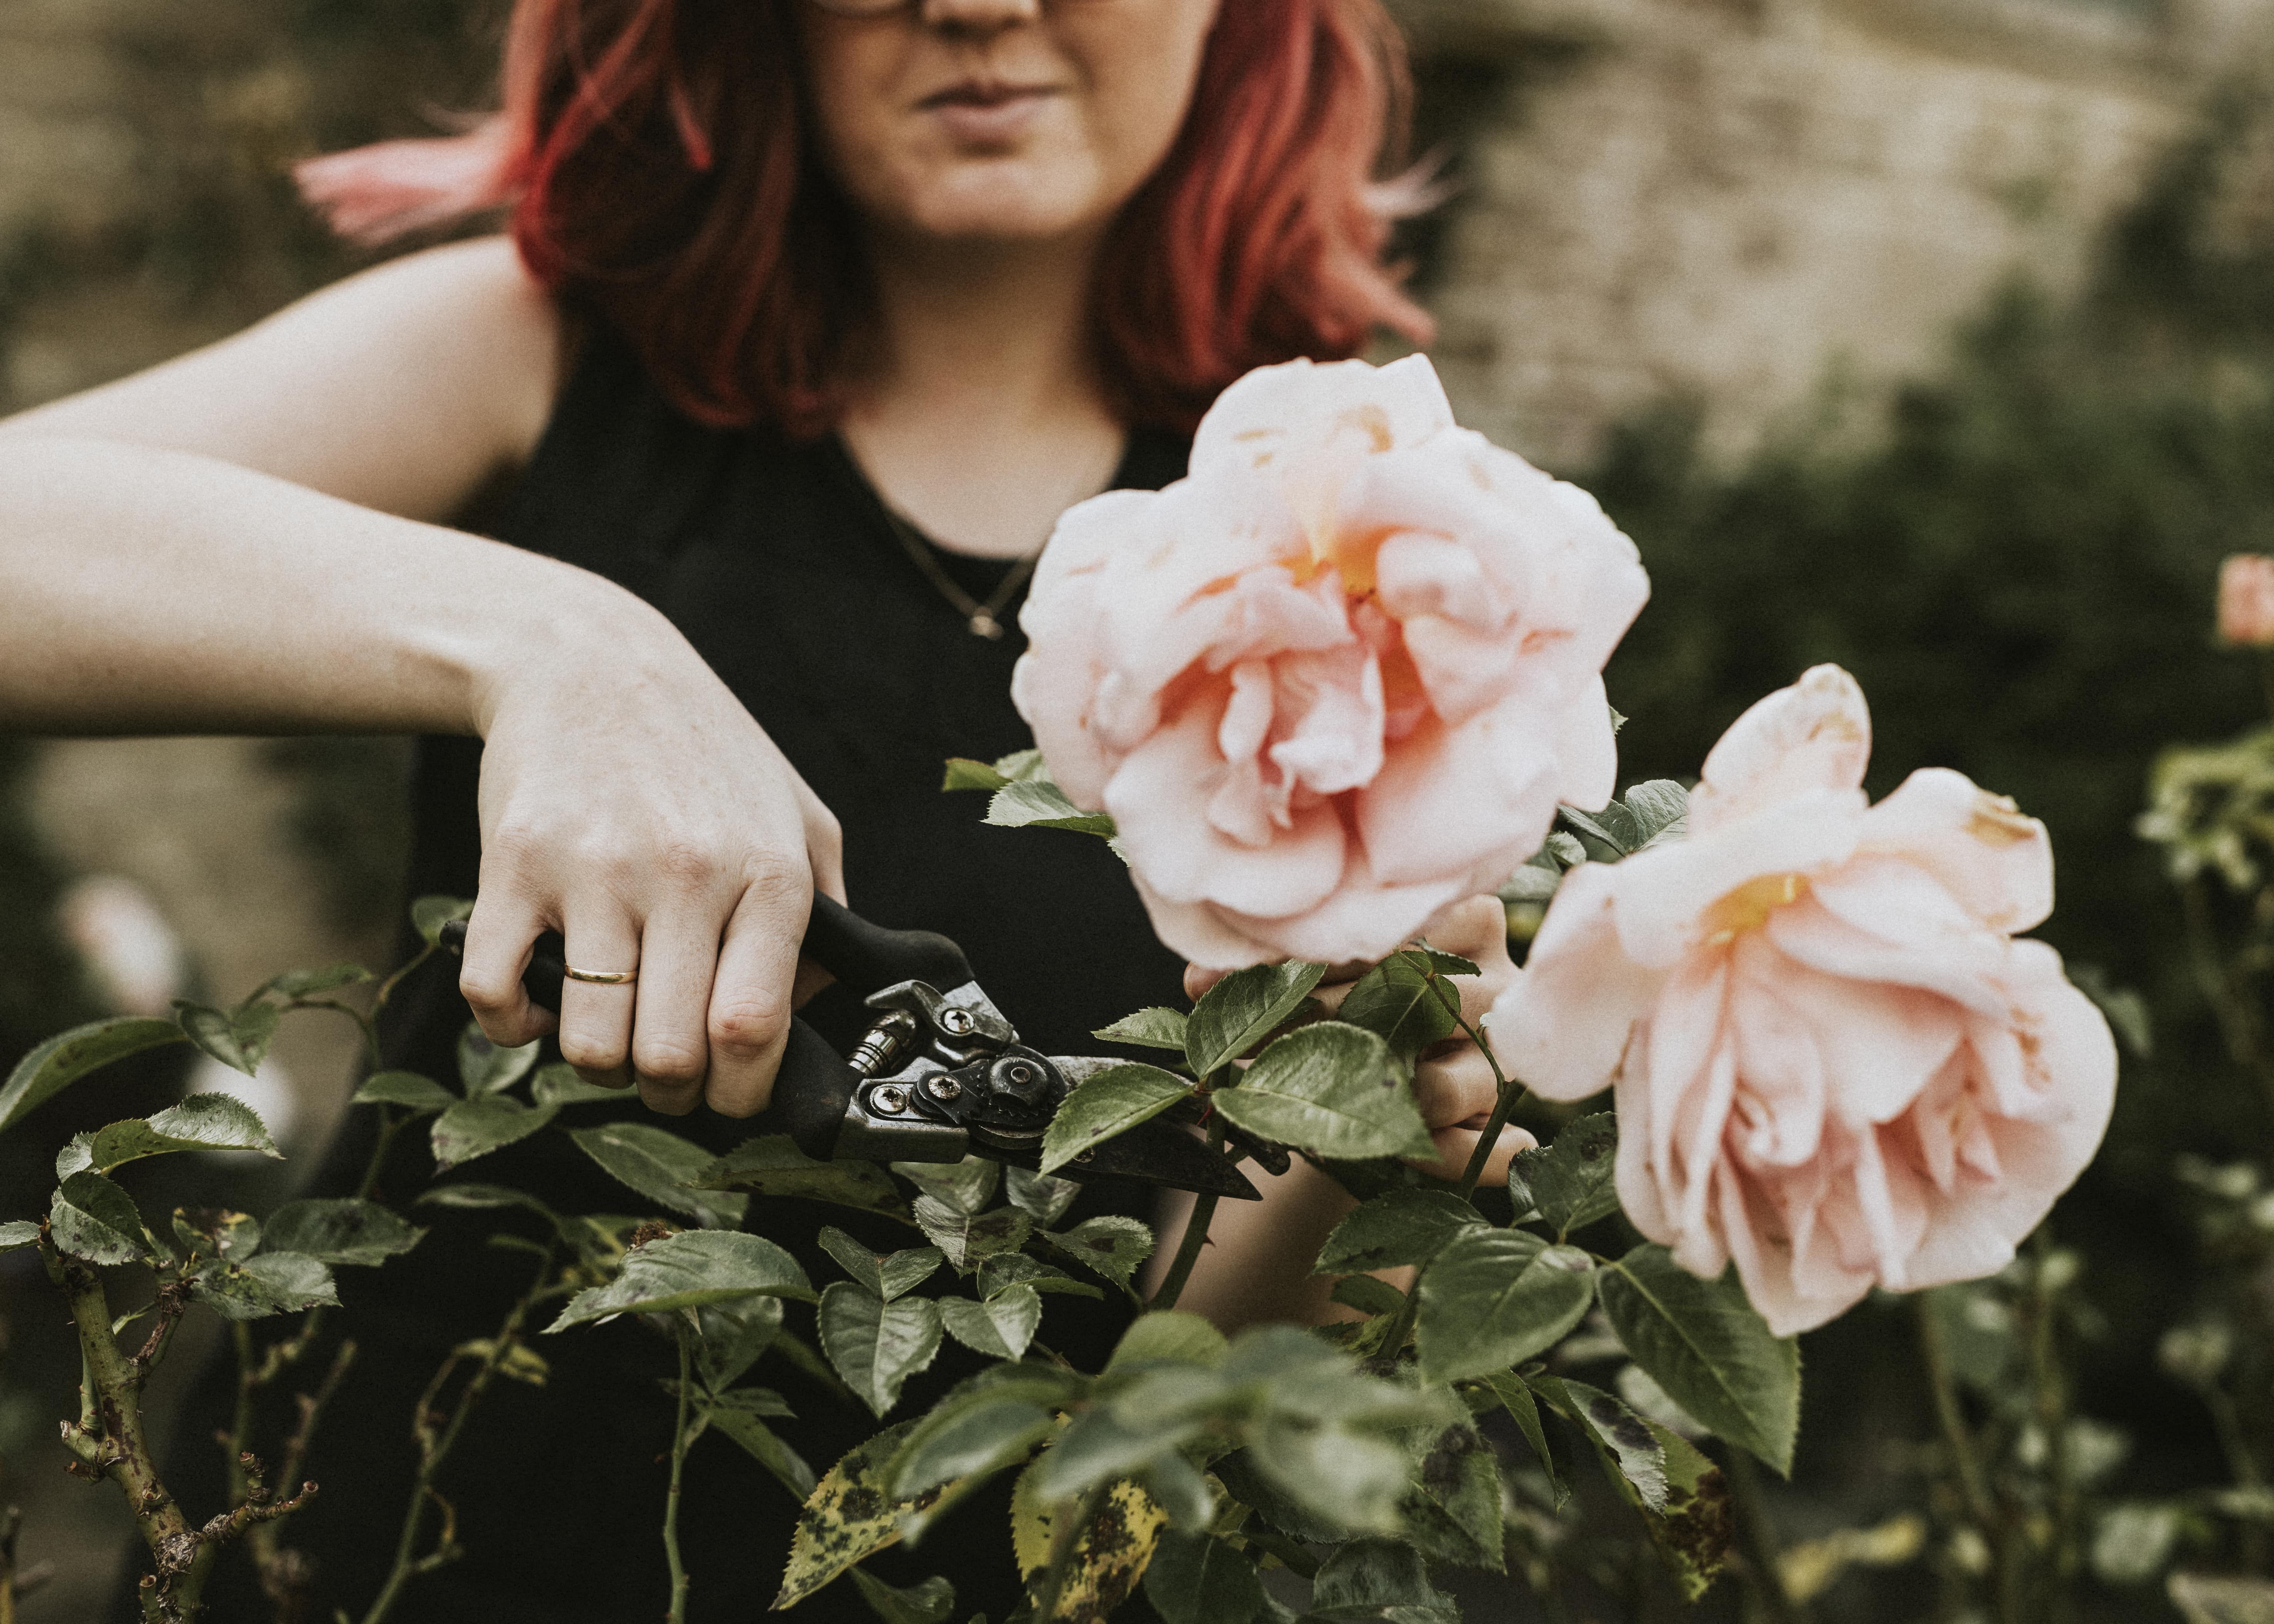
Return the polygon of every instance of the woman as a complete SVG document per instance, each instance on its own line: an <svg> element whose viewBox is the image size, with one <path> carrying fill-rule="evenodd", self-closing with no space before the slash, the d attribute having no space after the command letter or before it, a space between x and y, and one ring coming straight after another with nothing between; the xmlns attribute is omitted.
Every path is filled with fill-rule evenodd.
<svg viewBox="0 0 2274 1624"><path fill-rule="evenodd" d="M373 237L510 201L512 234L396 259L202 352L0 425L0 723L34 732L421 732L414 890L479 893L463 970L407 989L389 1030L390 1062L444 1075L466 1005L501 1045L554 1034L562 1057L723 1150L770 1099L812 888L850 897L874 919L953 934L1031 1041L1076 1051L1090 1028L1178 990L1118 865L1096 841L991 830L936 790L943 756L1009 751L1026 741L1007 699L1018 592L1058 512L1102 489L1176 478L1190 427L1216 390L1254 364L1354 352L1376 326L1427 334L1379 261L1387 229L1372 178L1400 79L1393 33L1368 0L521 0L508 43L504 113L465 138L373 149L310 165L307 184L344 228ZM624 1325L545 1342L550 1384L498 1393L445 1475L467 1558L419 1582L398 1617L617 1620L661 1605L659 1348ZM442 1351L488 1328L525 1267L448 1215L409 1259L343 1282L358 1365L309 1462L326 1490L287 1534L320 1560L308 1617L360 1612L387 1567L410 1477L403 1417ZM685 1523L697 1617L748 1616L771 1596L792 1507L736 1451L708 1444L694 1455ZM1225 1229L1186 1300L1228 1320L1317 1312L1306 1266L1341 1198L1304 1170ZM953 1575L963 1614L1016 1603L1000 1522L980 1507L885 1573ZM476 1169L580 1211L623 1207L630 1199L547 1135ZM1491 1094L1481 1056L1465 1049L1421 1067L1416 1087L1449 1161L1465 1160ZM572 965L637 980L568 985L556 1026L517 984L535 935L561 929ZM805 1418L785 1430L820 1465L867 1430L794 1372L779 1379ZM1052 1343L1088 1362L1111 1345L1113 1317L1052 1298ZM214 1499L200 1410L169 1472L194 1504ZM799 1245L831 1213L760 1205L751 1225ZM433 1169L406 1145L380 1188L407 1204ZM368 1148L351 1129L319 1182L345 1189ZM1480 951L1500 936L1489 901L1460 921ZM249 1590L215 1590L219 1617L261 1616ZM455 527L494 492L487 539ZM807 1611L860 1610L840 1584Z"/></svg>

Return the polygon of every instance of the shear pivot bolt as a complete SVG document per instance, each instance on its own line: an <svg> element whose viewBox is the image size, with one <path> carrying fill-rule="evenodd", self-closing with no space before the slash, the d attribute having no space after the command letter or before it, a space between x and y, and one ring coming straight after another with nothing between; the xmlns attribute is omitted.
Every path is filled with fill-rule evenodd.
<svg viewBox="0 0 2274 1624"><path fill-rule="evenodd" d="M897 1115L905 1110L908 1103L907 1090L898 1085L888 1085L876 1089L871 1095L872 1103L877 1110L888 1115Z"/></svg>

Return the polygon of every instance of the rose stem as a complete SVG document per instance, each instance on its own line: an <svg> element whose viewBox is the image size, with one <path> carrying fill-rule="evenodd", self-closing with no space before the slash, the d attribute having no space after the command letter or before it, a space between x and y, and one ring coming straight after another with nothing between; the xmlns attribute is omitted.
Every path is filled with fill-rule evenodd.
<svg viewBox="0 0 2274 1624"><path fill-rule="evenodd" d="M1197 1194L1179 1248L1168 1274L1146 1304L1147 1312L1161 1312L1174 1308L1192 1274L1205 1243L1219 1198L1215 1192ZM1211 1152L1221 1153L1225 1135L1222 1116L1211 1113L1208 1129L1208 1143Z"/></svg>

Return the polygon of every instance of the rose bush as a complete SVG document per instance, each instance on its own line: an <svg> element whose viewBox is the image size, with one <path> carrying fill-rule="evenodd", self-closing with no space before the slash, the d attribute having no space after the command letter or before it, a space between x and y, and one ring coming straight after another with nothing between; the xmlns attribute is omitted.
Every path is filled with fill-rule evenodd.
<svg viewBox="0 0 2274 1624"><path fill-rule="evenodd" d="M2111 1112L2117 1060L2106 1022L2044 944L2011 939L2051 912L2052 861L2043 825L1948 770L1919 771L1876 808L1860 788L1871 747L1865 701L1846 672L1821 665L1743 714L1710 754L1690 801L1690 838L1608 865L1583 864L1565 877L1518 981L1494 1008L1488 1035L1504 1063L1544 1097L1576 1101L1615 1082L1620 1128L1616 1189L1630 1220L1696 1274L1716 1278L1733 1258L1750 1297L1780 1335L1824 1324L1878 1285L1903 1291L1994 1273L2093 1155Z"/></svg>
<svg viewBox="0 0 2274 1624"><path fill-rule="evenodd" d="M1020 621L1030 641L1013 693L1058 784L1079 808L1109 813L1162 939L1196 964L1231 969L1290 956L1327 962L1383 958L1449 904L1493 887L1541 845L1559 801L1595 808L1612 794L1616 761L1600 669L1649 593L1635 549L1586 494L1457 425L1429 363L1418 356L1378 370L1359 362L1268 367L1228 389L1199 428L1188 477L1159 492L1114 492L1070 511L1044 554Z"/></svg>

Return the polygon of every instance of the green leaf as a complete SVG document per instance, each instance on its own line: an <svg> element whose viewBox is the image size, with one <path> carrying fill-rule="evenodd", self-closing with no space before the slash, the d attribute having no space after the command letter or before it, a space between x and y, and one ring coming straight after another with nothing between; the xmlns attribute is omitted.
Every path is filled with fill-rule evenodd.
<svg viewBox="0 0 2274 1624"><path fill-rule="evenodd" d="M1623 799L1623 805L1637 838L1636 850L1640 851L1662 839L1670 841L1681 838L1687 833L1688 793L1679 783L1672 780L1653 780L1631 786Z"/></svg>
<svg viewBox="0 0 2274 1624"><path fill-rule="evenodd" d="M1505 1572L1501 1479L1493 1451L1470 1424L1455 1424L1436 1433L1414 1469L1411 1491L1403 1503L1408 1539L1431 1559L1495 1572Z"/></svg>
<svg viewBox="0 0 2274 1624"><path fill-rule="evenodd" d="M1681 1267L1666 1247L1645 1244L1603 1270L1599 1289L1602 1306L1630 1355L1681 1407L1714 1432L1788 1476L1799 1423L1800 1366L1797 1340L1776 1338L1745 1297L1732 1268L1714 1282L1701 1280Z"/></svg>
<svg viewBox="0 0 2274 1624"><path fill-rule="evenodd" d="M1595 1449L1613 1483L1647 1512L1662 1515L1668 1505L1665 1449L1653 1427L1622 1402L1599 1389L1569 1380L1541 1375L1525 1378L1531 1387L1567 1419L1577 1425Z"/></svg>
<svg viewBox="0 0 2274 1624"><path fill-rule="evenodd" d="M779 1395L764 1389L743 1389L709 1395L701 1401L706 1425L729 1438L779 1480L801 1504L812 1493L817 1481L808 1462L764 1424L764 1417L787 1417L790 1412ZM779 1312L777 1299L752 1299L756 1301L773 1301Z"/></svg>
<svg viewBox="0 0 2274 1624"><path fill-rule="evenodd" d="M1559 1511L1571 1492L1548 1446L1534 1395L1520 1378L1510 1372L1502 1372L1484 1379L1515 1421L1551 1485L1556 1507Z"/></svg>
<svg viewBox="0 0 2274 1624"><path fill-rule="evenodd" d="M1460 1614L1455 1601L1429 1585L1423 1555L1408 1545L1379 1538L1356 1541L1334 1553L1321 1568L1314 1582L1311 1605L1302 1619L1320 1624L1460 1624Z"/></svg>
<svg viewBox="0 0 2274 1624"><path fill-rule="evenodd" d="M1663 1560L1688 1601L1698 1601L1721 1569L1735 1539L1735 1504L1723 1471L1686 1440L1645 1417L1645 1422L1663 1452L1668 1500L1663 1513L1645 1512L1645 1522Z"/></svg>
<svg viewBox="0 0 2274 1624"><path fill-rule="evenodd" d="M531 1079L531 1096L537 1105L559 1107L592 1103L621 1103L633 1096L629 1090L606 1087L586 1082L572 1067L561 1062L538 1068Z"/></svg>
<svg viewBox="0 0 2274 1624"><path fill-rule="evenodd" d="M39 1226L32 1222L18 1221L0 1224L0 1253L34 1244L39 1237Z"/></svg>
<svg viewBox="0 0 2274 1624"><path fill-rule="evenodd" d="M1405 1293L1367 1273L1350 1275L1337 1282L1330 1294L1330 1301L1353 1308L1371 1317L1393 1315L1404 1307Z"/></svg>
<svg viewBox="0 0 2274 1624"><path fill-rule="evenodd" d="M1009 1285L981 1302L958 1297L937 1299L943 1325L948 1335L981 1354L1013 1360L1022 1358L1042 1321L1043 1307L1040 1297L1029 1285Z"/></svg>
<svg viewBox="0 0 2274 1624"><path fill-rule="evenodd" d="M1342 1543L1358 1536L1358 1530L1321 1513L1282 1487L1259 1468L1251 1451L1242 1448L1218 1458L1209 1469L1233 1498L1250 1507L1262 1522L1305 1543ZM1402 1455L1394 1457L1402 1464Z"/></svg>
<svg viewBox="0 0 2274 1624"><path fill-rule="evenodd" d="M1170 1049L1182 1056L1186 1049L1187 1018L1184 1012L1165 1007L1155 1006L1138 1011L1092 1033L1098 1040L1133 1046Z"/></svg>
<svg viewBox="0 0 2274 1624"><path fill-rule="evenodd" d="M470 919L474 905L472 900L440 895L427 895L417 898L410 906L410 915L414 927L429 947L438 946L442 926L453 921Z"/></svg>
<svg viewBox="0 0 2274 1624"><path fill-rule="evenodd" d="M252 1150L278 1160L282 1156L255 1112L229 1094L199 1094L148 1118L117 1122L94 1133L77 1135L56 1158L58 1177L87 1170L107 1173L141 1158L177 1152Z"/></svg>
<svg viewBox="0 0 2274 1624"><path fill-rule="evenodd" d="M945 1490L938 1487L908 1499L893 1498L883 1472L916 1423L909 1422L890 1426L853 1448L827 1472L804 1506L794 1531L787 1567L772 1609L782 1610L798 1604L872 1553L898 1543L909 1515L929 1507Z"/></svg>
<svg viewBox="0 0 2274 1624"><path fill-rule="evenodd" d="M1229 1344L1223 1333L1206 1319L1187 1312L1163 1310L1144 1313L1129 1326L1109 1359L1108 1371L1156 1362L1170 1362L1197 1365L1211 1369L1220 1368L1227 1358Z"/></svg>
<svg viewBox="0 0 2274 1624"><path fill-rule="evenodd" d="M1236 1125L1266 1141L1336 1159L1434 1155L1432 1140L1409 1092L1390 1072L1387 1048L1377 1034L1331 1020L1304 1027L1270 1044L1235 1086L1214 1094L1215 1107Z"/></svg>
<svg viewBox="0 0 2274 1624"><path fill-rule="evenodd" d="M439 1173L511 1145L545 1128L557 1113L554 1108L533 1108L508 1097L487 1097L456 1101L437 1116L430 1132L431 1151Z"/></svg>
<svg viewBox="0 0 2274 1624"><path fill-rule="evenodd" d="M959 1163L894 1162L891 1169L913 1183L922 1194L956 1212L974 1215L986 1210L998 1189L1002 1167L993 1160L968 1155Z"/></svg>
<svg viewBox="0 0 2274 1624"><path fill-rule="evenodd" d="M787 1252L763 1237L731 1230L698 1230L672 1234L635 1248L626 1255L617 1277L606 1285L580 1291L548 1329L552 1333L625 1312L665 1313L760 1294L813 1301L815 1295L803 1271Z"/></svg>
<svg viewBox="0 0 2274 1624"><path fill-rule="evenodd" d="M982 1295L990 1295L1009 1284L1024 1283L1043 1293L1058 1292L1102 1299L1104 1294L1098 1287L1076 1279L1027 1254L1017 1252L991 1255L982 1263L977 1278Z"/></svg>
<svg viewBox="0 0 2274 1624"><path fill-rule="evenodd" d="M252 996L254 1000L271 991L289 999L304 999L350 986L369 982L374 979L370 971L357 964L343 962L320 969L289 971L270 979Z"/></svg>
<svg viewBox="0 0 2274 1624"><path fill-rule="evenodd" d="M993 792L1002 788L1010 780L993 766L970 758L951 757L946 761L941 789L945 793L972 791Z"/></svg>
<svg viewBox="0 0 2274 1624"><path fill-rule="evenodd" d="M1459 991L1445 983L1433 965L1419 951L1400 951L1378 964L1357 981L1337 1011L1335 1019L1374 1033L1383 1039L1393 1056L1408 1064L1422 1050L1454 1034L1459 1029L1454 1012L1459 1006Z"/></svg>
<svg viewBox="0 0 2274 1624"><path fill-rule="evenodd" d="M72 1028L36 1046L13 1068L4 1086L0 1086L0 1132L5 1132L55 1094L98 1069L147 1049L184 1041L187 1034L172 1020L130 1017L99 1021Z"/></svg>
<svg viewBox="0 0 2274 1624"><path fill-rule="evenodd" d="M1243 969L1224 978L1204 994L1186 1021L1185 1047L1188 1061L1196 1076L1205 1078L1245 1053L1295 1012L1324 975L1326 966L1299 960Z"/></svg>
<svg viewBox="0 0 2274 1624"><path fill-rule="evenodd" d="M871 1608L885 1624L945 1624L955 1609L955 1590L950 1580L935 1575L910 1588L895 1588L857 1566L851 1571L854 1580Z"/></svg>
<svg viewBox="0 0 2274 1624"><path fill-rule="evenodd" d="M595 1162L624 1184L668 1209L694 1218L709 1228L739 1224L748 1207L747 1196L698 1190L692 1183L710 1169L715 1159L700 1146L661 1128L638 1122L612 1122L569 1131L569 1138Z"/></svg>
<svg viewBox="0 0 2274 1624"><path fill-rule="evenodd" d="M1112 817L1102 812L1086 812L1078 807L1050 780L1035 778L1008 782L993 794L985 820L989 824L1004 827L1047 827L1111 838L1118 832Z"/></svg>
<svg viewBox="0 0 2274 1624"><path fill-rule="evenodd" d="M1565 1124L1549 1147L1519 1152L1511 1162L1508 1185L1518 1214L1535 1207L1562 1239L1572 1231L1620 1210L1615 1183L1617 1139L1616 1118L1608 1112L1581 1117Z"/></svg>
<svg viewBox="0 0 2274 1624"><path fill-rule="evenodd" d="M819 1244L862 1285L885 1301L895 1299L931 1276L943 1261L943 1254L934 1246L910 1249L879 1257L857 1240L833 1226L825 1226L819 1234Z"/></svg>
<svg viewBox="0 0 2274 1624"><path fill-rule="evenodd" d="M49 1216L50 1238L60 1252L97 1265L120 1265L144 1260L154 1255L139 1213L128 1193L99 1173L81 1171L64 1177L53 1196Z"/></svg>
<svg viewBox="0 0 2274 1624"><path fill-rule="evenodd" d="M177 998L174 1005L182 1028L200 1049L218 1061L248 1076L256 1074L266 1056L281 1019L281 1007L264 1002L252 1002L228 1012Z"/></svg>
<svg viewBox="0 0 2274 1624"><path fill-rule="evenodd" d="M942 1324L937 1304L927 1298L905 1298L890 1303L851 1282L837 1282L825 1289L819 1302L818 1327L824 1352L840 1377L880 1419L896 1404L907 1378L930 1366L941 1343Z"/></svg>
<svg viewBox="0 0 2274 1624"><path fill-rule="evenodd" d="M172 1214L171 1228L187 1252L240 1262L256 1252L263 1244L264 1228L260 1221L245 1214L227 1209L178 1209Z"/></svg>
<svg viewBox="0 0 2274 1624"><path fill-rule="evenodd" d="M338 1304L336 1287L328 1267L317 1259L285 1251L259 1253L240 1265L221 1259L201 1267L190 1279L192 1297L231 1320L245 1320Z"/></svg>
<svg viewBox="0 0 2274 1624"><path fill-rule="evenodd" d="M1148 1120L1193 1094L1195 1086L1186 1079L1156 1067L1131 1062L1098 1071L1072 1091L1063 1101L1044 1135L1040 1171L1048 1174L1074 1160L1103 1142Z"/></svg>
<svg viewBox="0 0 2274 1624"><path fill-rule="evenodd" d="M372 1201L352 1199L311 1199L289 1203L271 1215L265 1227L264 1245L269 1250L304 1253L332 1266L375 1266L412 1249L425 1234L388 1208Z"/></svg>
<svg viewBox="0 0 2274 1624"><path fill-rule="evenodd" d="M918 1225L956 1269L968 1274L990 1256L1019 1251L1033 1230L1032 1220L1014 1207L1004 1207L976 1215L953 1208L927 1195L919 1198L914 1208Z"/></svg>
<svg viewBox="0 0 2274 1624"><path fill-rule="evenodd" d="M1600 814L1591 815L1569 806L1558 807L1558 816L1562 823L1577 836L1587 858L1600 861L1617 861L1635 848L1636 832L1623 809L1615 801Z"/></svg>
<svg viewBox="0 0 2274 1624"><path fill-rule="evenodd" d="M1048 1237L1050 1244L1099 1274L1126 1288L1138 1267L1153 1254L1156 1243L1153 1230L1140 1220L1118 1215L1104 1215L1087 1220L1071 1230Z"/></svg>
<svg viewBox="0 0 2274 1624"><path fill-rule="evenodd" d="M1015 1166L1005 1168L1005 1184L1006 1198L1013 1207L1027 1214L1039 1227L1047 1228L1064 1217L1080 1194L1081 1187L1075 1181L1053 1177Z"/></svg>
<svg viewBox="0 0 2274 1624"><path fill-rule="evenodd" d="M1146 1596L1163 1624L1248 1624L1263 1607L1264 1591L1254 1565L1242 1553L1207 1534L1171 1530L1164 1533L1142 1580Z"/></svg>
<svg viewBox="0 0 2274 1624"><path fill-rule="evenodd" d="M1447 1245L1423 1272L1417 1287L1421 1297L1416 1325L1416 1350L1425 1380L1442 1381L1490 1375L1545 1352L1578 1324L1593 1300L1595 1281L1592 1259L1576 1248L1547 1245L1522 1231L1482 1229L1464 1232Z"/></svg>
<svg viewBox="0 0 2274 1624"><path fill-rule="evenodd" d="M1427 1262L1455 1237L1470 1229L1486 1227L1484 1219L1471 1204L1442 1191L1397 1190L1367 1202L1350 1213L1330 1234L1318 1258L1314 1274L1358 1274L1390 1267Z"/></svg>
<svg viewBox="0 0 2274 1624"><path fill-rule="evenodd" d="M713 1394L721 1394L747 1372L779 1335L784 1316L783 1299L772 1296L755 1296L707 1304L695 1310L697 1333L697 1362L700 1380Z"/></svg>
<svg viewBox="0 0 2274 1624"><path fill-rule="evenodd" d="M458 1067L465 1094L470 1099L501 1094L526 1075L535 1064L540 1044L534 1042L509 1049L501 1049L491 1043L478 1024L470 1022L459 1038L456 1052Z"/></svg>
<svg viewBox="0 0 2274 1624"><path fill-rule="evenodd" d="M912 1222L909 1208L887 1173L876 1164L859 1161L823 1162L805 1155L787 1135L754 1137L704 1169L694 1187L709 1190L749 1190L771 1198L809 1199L880 1214Z"/></svg>
<svg viewBox="0 0 2274 1624"><path fill-rule="evenodd" d="M959 1478L970 1487L992 1473L1022 1460L1034 1445L1054 1432L1053 1412L1075 1402L1088 1390L1088 1379L1058 1365L1035 1363L992 1365L960 1384L908 1430L885 1476L903 1498Z"/></svg>
<svg viewBox="0 0 2274 1624"><path fill-rule="evenodd" d="M353 1103L370 1105L394 1105L406 1107L420 1114L444 1109L457 1101L457 1097L432 1079L405 1071L388 1071L373 1074L359 1086L353 1096Z"/></svg>
<svg viewBox="0 0 2274 1624"><path fill-rule="evenodd" d="M471 1210L516 1209L527 1211L546 1220L557 1229L564 1228L562 1219L542 1201L525 1192L503 1186L472 1181L461 1181L432 1185L415 1199L418 1204Z"/></svg>

